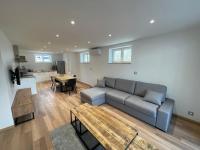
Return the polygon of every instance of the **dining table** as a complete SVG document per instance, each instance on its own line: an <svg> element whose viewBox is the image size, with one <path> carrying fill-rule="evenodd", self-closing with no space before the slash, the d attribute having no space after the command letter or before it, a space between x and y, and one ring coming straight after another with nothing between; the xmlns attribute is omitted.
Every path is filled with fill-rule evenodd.
<svg viewBox="0 0 200 150"><path fill-rule="evenodd" d="M71 79L75 79L77 78L68 74L58 74L54 76L55 80L60 82L62 87L62 92L63 90L63 89L65 85L66 82Z"/></svg>

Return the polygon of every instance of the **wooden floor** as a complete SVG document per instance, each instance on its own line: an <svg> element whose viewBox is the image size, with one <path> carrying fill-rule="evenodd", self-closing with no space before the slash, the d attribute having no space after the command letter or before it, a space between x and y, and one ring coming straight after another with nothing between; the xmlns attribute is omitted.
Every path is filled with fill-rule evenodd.
<svg viewBox="0 0 200 150"><path fill-rule="evenodd" d="M80 105L80 101L79 92L82 89L88 88L87 86L79 83L78 86L78 94L73 94L70 96L65 93L55 92L57 93L52 92L50 88L50 83L46 82L47 83L38 83L38 94L33 97L34 104L35 110L35 120L30 121L0 132L0 150L40 150L53 149L50 136L49 137L50 132L56 128L70 122L69 114L69 109ZM116 109L111 106L104 104L106 105L99 106L108 111L112 113L112 114L117 116L121 120L129 122L130 125L135 127L138 130L139 134L154 144L161 149L165 148L166 149L200 149L200 125L184 120L180 118L173 118L172 124L170 128L170 132L167 134L157 129L122 112Z"/></svg>

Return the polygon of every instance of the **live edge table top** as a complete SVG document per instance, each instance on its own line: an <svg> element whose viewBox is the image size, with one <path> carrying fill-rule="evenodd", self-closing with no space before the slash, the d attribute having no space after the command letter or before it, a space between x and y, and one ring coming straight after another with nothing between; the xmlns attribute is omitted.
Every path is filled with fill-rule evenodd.
<svg viewBox="0 0 200 150"><path fill-rule="evenodd" d="M88 104L83 104L71 110L71 111L82 123L96 138L106 149L113 149L117 150L122 149L127 149L136 137L137 136L137 132L134 128L114 117L109 115L109 114L99 107L95 106L92 106Z"/></svg>

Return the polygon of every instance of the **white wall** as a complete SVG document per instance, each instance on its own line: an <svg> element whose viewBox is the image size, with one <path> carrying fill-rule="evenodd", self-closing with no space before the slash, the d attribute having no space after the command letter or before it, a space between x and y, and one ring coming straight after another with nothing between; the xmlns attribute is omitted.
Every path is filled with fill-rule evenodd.
<svg viewBox="0 0 200 150"><path fill-rule="evenodd" d="M175 99L175 113L179 115L193 119L200 122L200 99L199 95L200 91L200 71L199 67L200 63L200 28L190 29L166 34L134 41L132 42L121 44L120 45L133 45L133 55L132 64L108 64L108 47L104 47L102 56L91 56L91 64L80 64L80 75L81 81L94 85L97 78L102 78L103 76L118 77L129 79L162 84L166 85L168 88L167 96L171 98ZM194 111L194 115L195 116L191 117L187 115L188 110ZM134 71L138 72L138 74L134 76ZM114 45L109 47L115 47L120 46L118 45Z"/></svg>
<svg viewBox="0 0 200 150"><path fill-rule="evenodd" d="M77 75L78 79L80 75L79 76L80 72L79 74L80 67L79 69L80 65L79 67L79 55L75 53L69 52L67 52L63 54L63 59L65 62L65 69L66 73L69 73Z"/></svg>
<svg viewBox="0 0 200 150"><path fill-rule="evenodd" d="M37 71L42 71L40 70L46 71L50 71L52 67L52 66L55 62L63 59L62 54L50 53L41 53L44 54L50 54L52 57L52 63L35 63L35 56L36 54L40 54L41 52L26 50L19 50L19 55L21 56L25 56L27 61L29 61L25 63L21 63L21 66L25 66L27 69L31 69Z"/></svg>
<svg viewBox="0 0 200 150"><path fill-rule="evenodd" d="M8 72L8 68L13 67L15 67L13 50L11 44L4 34L0 30L0 72L1 76L0 91L0 129L13 125L13 121L12 117L11 106L16 92L16 88L14 86L10 81Z"/></svg>

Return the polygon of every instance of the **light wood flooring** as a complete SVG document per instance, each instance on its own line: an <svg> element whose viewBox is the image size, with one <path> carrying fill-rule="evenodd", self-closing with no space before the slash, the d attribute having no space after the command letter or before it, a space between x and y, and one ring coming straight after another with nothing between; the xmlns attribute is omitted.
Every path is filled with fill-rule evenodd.
<svg viewBox="0 0 200 150"><path fill-rule="evenodd" d="M38 89L38 94L33 97L34 106L35 112L35 119L24 123L19 125L0 132L0 150L44 150L48 149L53 150L53 147L51 142L50 133L52 130L70 122L69 113L70 108L80 105L79 91L89 87L85 85L78 82L78 93L70 96L67 94L58 92L54 93L50 88L50 82L46 82L44 83L40 83L37 85ZM183 119L178 117L174 117L170 129L169 133L165 133L149 125L130 116L111 106L106 104L99 107L103 109L110 112L117 117L122 120L127 122L138 130L139 134L154 144L161 149L200 149L200 125Z"/></svg>

